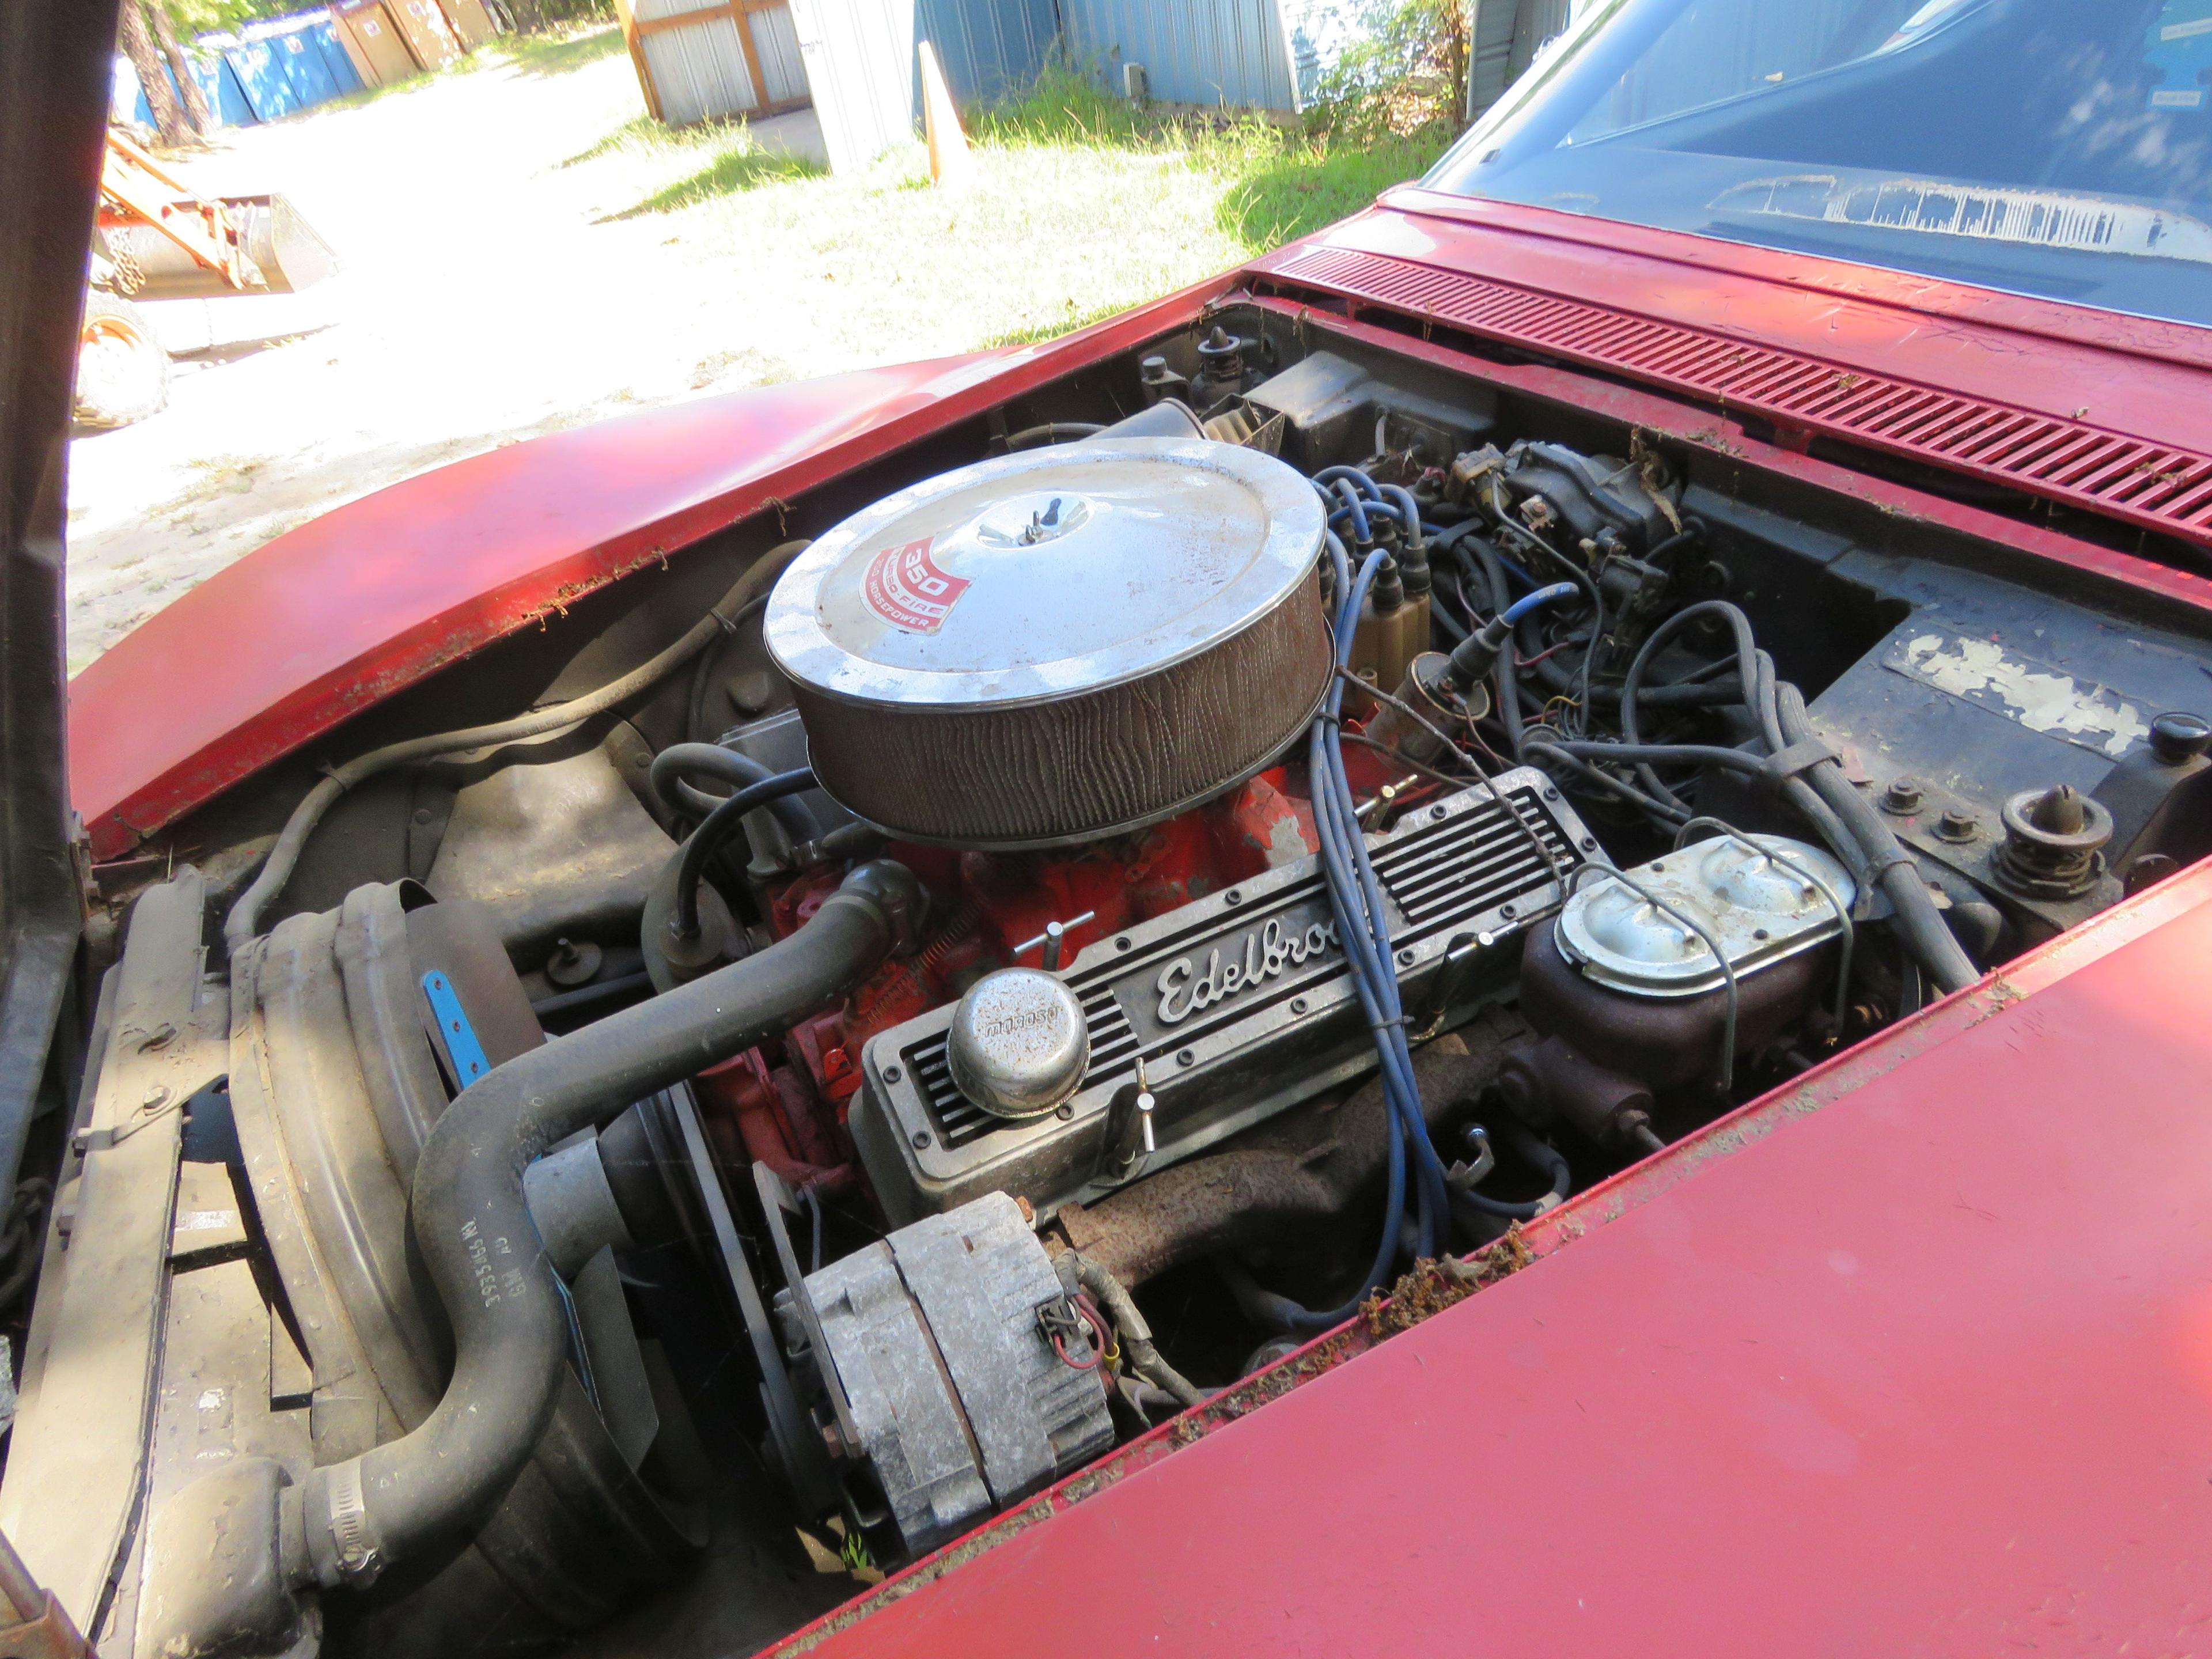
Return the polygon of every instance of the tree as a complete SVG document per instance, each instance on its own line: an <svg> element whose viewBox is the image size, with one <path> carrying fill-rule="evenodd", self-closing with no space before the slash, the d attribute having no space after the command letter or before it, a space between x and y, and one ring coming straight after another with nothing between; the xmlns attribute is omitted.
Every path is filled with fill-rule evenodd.
<svg viewBox="0 0 2212 1659"><path fill-rule="evenodd" d="M171 69L182 97L186 120L195 132L203 137L213 131L216 124L180 40L167 0L149 0L147 9L155 35ZM125 0L126 6L135 4L136 0Z"/></svg>
<svg viewBox="0 0 2212 1659"><path fill-rule="evenodd" d="M125 0L121 7L119 43L137 73L162 143L175 148L191 143L194 135L163 67L150 29L138 0Z"/></svg>

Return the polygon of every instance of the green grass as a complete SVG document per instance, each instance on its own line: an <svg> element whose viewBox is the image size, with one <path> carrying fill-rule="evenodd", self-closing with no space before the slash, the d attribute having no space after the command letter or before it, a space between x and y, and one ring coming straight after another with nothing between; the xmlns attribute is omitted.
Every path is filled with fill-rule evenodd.
<svg viewBox="0 0 2212 1659"><path fill-rule="evenodd" d="M614 161L620 176L644 192L629 204L599 216L595 222L605 223L668 212L748 191L767 183L817 177L826 170L808 157L789 155L760 142L744 120L710 121L674 128L641 115L613 130L587 149L557 164L564 170L602 161Z"/></svg>
<svg viewBox="0 0 2212 1659"><path fill-rule="evenodd" d="M1248 257L1310 233L1364 207L1383 189L1421 174L1441 154L1453 135L1439 128L1411 135L1311 131L1252 112L1224 112L1221 117L1158 116L1104 91L1087 76L1063 66L1049 69L1021 100L976 116L969 124L977 143L996 147L1101 150L1174 156L1223 185L1216 222Z"/></svg>
<svg viewBox="0 0 2212 1659"><path fill-rule="evenodd" d="M826 170L809 159L748 146L724 150L696 173L653 193L616 218L665 212L756 188L764 183L815 177Z"/></svg>
<svg viewBox="0 0 2212 1659"><path fill-rule="evenodd" d="M1384 189L1421 175L1441 155L1449 139L1439 134L1384 138L1363 146L1302 140L1277 159L1250 167L1225 190L1218 212L1224 228L1254 253L1267 250L1334 222L1364 208Z"/></svg>
<svg viewBox="0 0 2212 1659"><path fill-rule="evenodd" d="M1389 185L1419 174L1442 149L1443 134L1355 139L1314 133L1255 115L1161 118L1104 93L1078 74L1055 68L1020 100L969 115L974 179L962 190L933 188L919 143L889 153L858 173L833 176L780 150L764 131L736 121L673 129L641 118L626 124L560 165L582 171L598 203L597 223L656 224L728 285L734 341L763 318L775 319L768 349L798 373L1047 339L1190 283L1359 210Z"/></svg>
<svg viewBox="0 0 2212 1659"><path fill-rule="evenodd" d="M543 76L562 75L625 50L620 27L613 23L595 23L563 32L537 35L512 35L488 44L479 52L495 53L528 74Z"/></svg>
<svg viewBox="0 0 2212 1659"><path fill-rule="evenodd" d="M701 392L1050 339L1231 268L1259 252L1359 210L1388 185L1420 173L1443 147L1440 134L1353 139L1250 115L1159 117L1056 68L1018 100L968 116L974 167L964 187L933 186L920 143L896 149L858 170L832 175L787 148L805 136L806 118L702 123L674 129L639 115L583 142L586 126L543 163L598 237L634 245L636 269L674 316L713 318L686 382Z"/></svg>
<svg viewBox="0 0 2212 1659"><path fill-rule="evenodd" d="M313 112L359 107L392 96L420 92L447 77L510 64L532 76L552 76L567 73L625 49L618 25L594 22L538 35L510 34L495 37L439 69L344 94L314 106Z"/></svg>

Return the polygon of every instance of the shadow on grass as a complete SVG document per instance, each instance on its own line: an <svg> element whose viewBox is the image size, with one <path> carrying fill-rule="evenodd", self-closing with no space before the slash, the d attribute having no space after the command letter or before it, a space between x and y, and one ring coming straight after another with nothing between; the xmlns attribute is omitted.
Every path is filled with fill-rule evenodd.
<svg viewBox="0 0 2212 1659"><path fill-rule="evenodd" d="M1440 135L1407 138L1385 138L1365 147L1342 144L1302 146L1254 167L1224 192L1215 213L1218 228L1258 253L1329 225L1369 206L1384 189L1420 176L1442 152L1448 139Z"/></svg>
<svg viewBox="0 0 2212 1659"><path fill-rule="evenodd" d="M612 130L588 148L566 158L556 165L561 169L573 167L629 146L651 143L666 130L648 116L640 115Z"/></svg>
<svg viewBox="0 0 2212 1659"><path fill-rule="evenodd" d="M507 37L499 44L507 56L523 73L545 77L564 74L624 50L624 44L619 26L610 24L564 35L515 35Z"/></svg>
<svg viewBox="0 0 2212 1659"><path fill-rule="evenodd" d="M693 175L653 193L629 208L604 216L594 222L612 222L678 210L748 191L763 185L824 175L827 169L808 158L755 149L724 153Z"/></svg>

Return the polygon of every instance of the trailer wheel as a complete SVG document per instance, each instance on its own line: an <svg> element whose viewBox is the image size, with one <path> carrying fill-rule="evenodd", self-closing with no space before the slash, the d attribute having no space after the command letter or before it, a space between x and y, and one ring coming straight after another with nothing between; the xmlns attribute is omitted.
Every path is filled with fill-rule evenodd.
<svg viewBox="0 0 2212 1659"><path fill-rule="evenodd" d="M96 289L87 293L82 326L76 384L75 418L83 425L106 428L122 427L150 416L164 407L168 392L169 361L142 312L129 301Z"/></svg>

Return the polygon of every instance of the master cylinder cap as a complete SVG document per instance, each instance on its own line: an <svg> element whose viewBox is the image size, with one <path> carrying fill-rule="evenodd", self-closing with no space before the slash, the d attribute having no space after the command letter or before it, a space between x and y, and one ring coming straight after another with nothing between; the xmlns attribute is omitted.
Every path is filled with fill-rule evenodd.
<svg viewBox="0 0 2212 1659"><path fill-rule="evenodd" d="M1033 969L1012 967L988 974L968 990L956 1008L947 1042L947 1066L957 1088L980 1109L1002 1119L1021 1120L1048 1114L1077 1093L1088 1066L1091 1050L1087 1022L1079 999L1057 975Z"/></svg>
<svg viewBox="0 0 2212 1659"><path fill-rule="evenodd" d="M1827 852L1788 837L1727 836L1696 842L1625 872L1634 885L1602 875L1579 886L1562 908L1554 927L1558 946L1586 980L1648 999L1695 996L1726 985L1727 976L1712 951L1716 943L1738 977L1822 944L1842 931L1856 890L1848 872Z"/></svg>
<svg viewBox="0 0 2212 1659"><path fill-rule="evenodd" d="M1331 653L1318 588L1324 509L1308 481L1273 456L1201 439L1111 440L1018 453L929 479L877 503L824 534L778 581L763 624L770 653L793 685L817 779L837 802L902 839L977 848L1040 847L1091 841L1163 819L1233 786L1272 760L1309 722L1331 677Z"/></svg>

